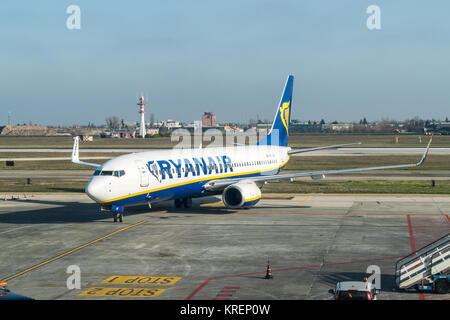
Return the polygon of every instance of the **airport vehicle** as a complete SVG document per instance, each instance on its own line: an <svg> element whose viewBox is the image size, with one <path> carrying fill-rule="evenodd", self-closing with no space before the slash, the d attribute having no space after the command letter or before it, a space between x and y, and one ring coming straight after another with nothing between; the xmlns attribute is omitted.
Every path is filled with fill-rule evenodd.
<svg viewBox="0 0 450 320"><path fill-rule="evenodd" d="M290 75L287 79L277 111L269 134L254 145L236 145L231 147L179 149L148 151L118 156L101 165L79 161L79 138L75 137L72 155L72 162L78 164L92 167L96 169L85 189L88 196L101 205L102 209L114 213L114 221L122 221L123 207L132 205L158 202L172 200L177 208L192 206L192 198L222 194L223 203L229 208L248 208L257 204L261 197L261 187L268 182L276 180L292 180L293 178L309 176L314 179L320 179L329 174L394 168L413 167L421 165L425 160L431 143L431 139L419 163L373 167L283 174L278 174L287 163L291 154L341 147L351 145L345 144L311 148L295 149L288 147L288 140L294 76Z"/></svg>
<svg viewBox="0 0 450 320"><path fill-rule="evenodd" d="M450 287L450 234L447 235L433 242L422 248L399 260L396 264L396 272L395 274L396 284L399 289L415 289L419 291L433 291L437 293L447 293Z"/></svg>
<svg viewBox="0 0 450 320"><path fill-rule="evenodd" d="M0 282L0 300L34 300L30 298L22 295L21 295L11 292L7 287L7 283L5 282Z"/></svg>
<svg viewBox="0 0 450 320"><path fill-rule="evenodd" d="M334 300L376 300L377 298L378 291L372 283L365 281L345 281L343 282L338 282L335 290L331 289L330 288L329 293L334 295Z"/></svg>

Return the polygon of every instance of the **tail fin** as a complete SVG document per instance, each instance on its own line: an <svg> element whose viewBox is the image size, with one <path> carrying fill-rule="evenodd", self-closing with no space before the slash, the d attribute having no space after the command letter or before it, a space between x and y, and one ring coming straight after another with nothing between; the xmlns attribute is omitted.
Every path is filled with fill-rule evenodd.
<svg viewBox="0 0 450 320"><path fill-rule="evenodd" d="M256 144L258 145L265 145L284 146L288 146L288 139L291 109L294 77L293 75L289 75L286 82L282 95L279 106L276 113L275 118L270 131L268 135Z"/></svg>

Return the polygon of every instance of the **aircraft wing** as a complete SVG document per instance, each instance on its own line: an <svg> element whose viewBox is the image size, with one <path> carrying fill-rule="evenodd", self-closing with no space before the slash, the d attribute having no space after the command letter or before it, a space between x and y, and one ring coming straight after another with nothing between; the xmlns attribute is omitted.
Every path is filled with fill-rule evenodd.
<svg viewBox="0 0 450 320"><path fill-rule="evenodd" d="M79 158L79 136L76 136L74 142L74 144L72 154L71 162L76 164L98 168L102 166L99 164L89 163L80 161Z"/></svg>
<svg viewBox="0 0 450 320"><path fill-rule="evenodd" d="M212 180L205 184L205 189L209 191L218 191L223 189L232 184L242 181L265 182L276 180L282 180L291 179L295 178L300 177L310 176L314 178L314 176L318 177L322 177L326 175L331 174L365 171L387 169L399 168L414 167L421 165L425 160L429 151L430 146L432 141L432 136L429 142L423 155L420 161L416 163L410 164L406 164L383 166L370 167L362 168L358 168L335 170L316 171L310 172L294 173L274 175L262 176L240 178L222 179Z"/></svg>
<svg viewBox="0 0 450 320"><path fill-rule="evenodd" d="M361 142L357 142L359 143L342 144L338 145L325 146L321 147L307 148L297 149L293 149L289 151L288 152L289 155L299 153L314 151L326 149L334 149L348 146L352 145L361 144Z"/></svg>

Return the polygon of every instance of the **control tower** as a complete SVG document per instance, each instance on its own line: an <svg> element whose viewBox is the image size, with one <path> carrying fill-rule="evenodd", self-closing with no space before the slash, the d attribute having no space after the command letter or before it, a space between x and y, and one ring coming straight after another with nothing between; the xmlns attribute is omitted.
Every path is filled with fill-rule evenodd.
<svg viewBox="0 0 450 320"><path fill-rule="evenodd" d="M140 97L138 100L137 105L140 107L139 111L141 118L140 123L139 136L142 136L140 137L145 138L146 133L145 122L145 106L147 103L142 95Z"/></svg>

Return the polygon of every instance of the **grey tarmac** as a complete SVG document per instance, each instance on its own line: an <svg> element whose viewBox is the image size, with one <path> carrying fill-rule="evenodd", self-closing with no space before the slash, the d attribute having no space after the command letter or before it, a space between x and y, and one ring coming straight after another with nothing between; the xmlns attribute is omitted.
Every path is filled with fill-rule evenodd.
<svg viewBox="0 0 450 320"><path fill-rule="evenodd" d="M449 299L450 295L420 294L416 292L397 292L394 283L395 261L450 231L450 195L375 195L265 194L257 206L247 210L230 210L223 207L219 197L196 199L191 209L175 209L172 203L154 204L150 210L147 206L127 208L123 223L114 223L111 216L103 212L87 196L78 194L39 194L18 200L0 200L0 280L7 280L11 291L37 299L208 299L232 300L241 299L332 299L328 292L338 281L363 279L369 266L380 266L382 291L378 299L415 299L436 300ZM67 273L68 266L79 266L81 273L81 289L69 289L67 285L71 273ZM265 279L268 259L273 273L274 279Z"/></svg>

